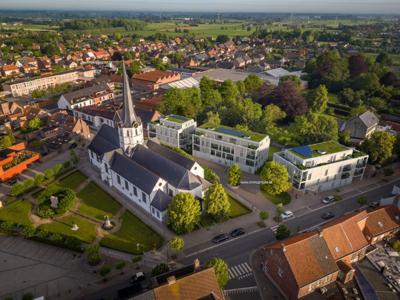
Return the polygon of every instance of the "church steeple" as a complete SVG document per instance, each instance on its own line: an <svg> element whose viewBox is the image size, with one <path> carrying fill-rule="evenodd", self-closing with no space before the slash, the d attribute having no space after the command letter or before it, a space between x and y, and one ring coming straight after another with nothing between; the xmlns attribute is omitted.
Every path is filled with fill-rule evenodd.
<svg viewBox="0 0 400 300"><path fill-rule="evenodd" d="M124 61L122 62L123 70L123 114L122 127L128 128L129 127L136 126L140 124L140 119L136 116L134 108L128 76L127 75Z"/></svg>

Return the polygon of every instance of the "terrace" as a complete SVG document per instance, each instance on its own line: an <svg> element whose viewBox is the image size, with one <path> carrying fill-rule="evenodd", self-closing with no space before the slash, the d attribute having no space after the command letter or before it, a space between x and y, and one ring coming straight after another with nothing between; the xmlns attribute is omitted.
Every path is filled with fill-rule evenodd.
<svg viewBox="0 0 400 300"><path fill-rule="evenodd" d="M298 156L304 159L319 157L324 155L328 155L348 150L350 149L338 143L333 141L328 141L330 142L325 142L311 145L301 146L289 149L289 151Z"/></svg>
<svg viewBox="0 0 400 300"><path fill-rule="evenodd" d="M166 122L167 121L176 123L181 124L186 122L190 120L191 119L182 116L176 115L170 115L165 118Z"/></svg>
<svg viewBox="0 0 400 300"><path fill-rule="evenodd" d="M214 132L228 136L232 136L238 138L248 140L250 140L254 142L259 142L265 138L267 136L255 132L242 130L235 129L227 126L223 126L221 125L217 127L211 125L206 123L199 127L200 128L214 131Z"/></svg>

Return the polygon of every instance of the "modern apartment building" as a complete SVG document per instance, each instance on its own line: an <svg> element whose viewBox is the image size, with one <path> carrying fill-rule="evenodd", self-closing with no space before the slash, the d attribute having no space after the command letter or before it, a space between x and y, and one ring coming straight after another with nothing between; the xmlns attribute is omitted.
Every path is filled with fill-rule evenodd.
<svg viewBox="0 0 400 300"><path fill-rule="evenodd" d="M13 97L29 95L36 90L46 89L60 84L72 82L79 80L84 80L93 79L95 74L94 69L82 70L78 70L63 72L47 76L26 79L7 82L3 84L3 90L6 91L11 92Z"/></svg>
<svg viewBox="0 0 400 300"><path fill-rule="evenodd" d="M229 166L235 163L239 164L242 170L249 173L254 173L267 161L270 142L269 136L256 133L242 131L224 126L213 127L206 124L197 128L193 136L192 146L193 152L193 156L212 161L220 164Z"/></svg>
<svg viewBox="0 0 400 300"><path fill-rule="evenodd" d="M187 149L191 145L192 141L192 135L196 129L197 123L192 119L181 116L175 115L169 115L161 118L156 122L149 123L148 126L149 138L156 138L162 143L174 147Z"/></svg>
<svg viewBox="0 0 400 300"><path fill-rule="evenodd" d="M352 183L353 179L357 178L362 179L368 159L368 155L354 149L341 145L336 142L330 141L317 144L301 146L274 153L273 159L277 163L286 167L294 187L301 191L313 191L318 192L340 187Z"/></svg>

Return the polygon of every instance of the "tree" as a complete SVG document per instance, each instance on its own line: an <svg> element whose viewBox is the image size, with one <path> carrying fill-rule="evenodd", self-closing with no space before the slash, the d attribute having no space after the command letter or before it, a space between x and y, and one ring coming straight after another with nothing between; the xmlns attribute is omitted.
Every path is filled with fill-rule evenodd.
<svg viewBox="0 0 400 300"><path fill-rule="evenodd" d="M281 240L285 239L289 237L291 232L290 231L286 224L280 224L277 228L277 230L275 236L277 240Z"/></svg>
<svg viewBox="0 0 400 300"><path fill-rule="evenodd" d="M228 170L228 181L231 186L236 186L240 185L241 175L241 170L239 165L235 163L230 166Z"/></svg>
<svg viewBox="0 0 400 300"><path fill-rule="evenodd" d="M230 39L228 35L218 35L216 39L216 42L219 43L225 43L229 41L230 41Z"/></svg>
<svg viewBox="0 0 400 300"><path fill-rule="evenodd" d="M389 54L381 52L376 58L376 62L382 65L387 66L391 66L393 62Z"/></svg>
<svg viewBox="0 0 400 300"><path fill-rule="evenodd" d="M227 283L229 279L228 266L226 262L220 258L216 257L212 258L207 264L207 267L213 267L214 269L215 274L220 287L223 288Z"/></svg>
<svg viewBox="0 0 400 300"><path fill-rule="evenodd" d="M173 88L164 93L163 100L159 108L162 113L167 114L174 114L181 115L192 118L196 118L202 107L200 95L200 90L196 88L182 89Z"/></svg>
<svg viewBox="0 0 400 300"><path fill-rule="evenodd" d="M247 76L245 80L244 81L245 89L247 93L254 93L258 92L263 85L263 80L259 77L256 75L252 74L248 76Z"/></svg>
<svg viewBox="0 0 400 300"><path fill-rule="evenodd" d="M188 193L178 193L172 200L168 207L167 216L168 214L168 223L175 232L179 234L182 234L193 231L200 218L201 210L199 201L194 198L192 194Z"/></svg>
<svg viewBox="0 0 400 300"><path fill-rule="evenodd" d="M184 247L184 242L183 238L176 236L170 240L168 244L170 249L176 252L177 252L181 251Z"/></svg>
<svg viewBox="0 0 400 300"><path fill-rule="evenodd" d="M141 65L140 61L135 61L131 63L128 70L129 76L133 76L133 74L137 74L141 73L142 69L142 65Z"/></svg>
<svg viewBox="0 0 400 300"><path fill-rule="evenodd" d="M251 126L249 125L254 124L261 118L262 114L262 109L260 104L254 102L250 99L248 98L241 102L240 101L239 109L239 113L241 117L242 121L241 124Z"/></svg>
<svg viewBox="0 0 400 300"><path fill-rule="evenodd" d="M311 92L309 96L309 105L312 111L315 112L322 113L326 111L328 104L329 98L328 91L325 85L319 85L317 88L312 91Z"/></svg>
<svg viewBox="0 0 400 300"><path fill-rule="evenodd" d="M354 78L362 74L363 73L367 73L368 71L368 65L366 61L365 60L364 56L360 55L353 55L349 57L349 67L350 77L353 78Z"/></svg>
<svg viewBox="0 0 400 300"><path fill-rule="evenodd" d="M28 122L28 128L32 130L36 130L40 128L43 124L42 120L40 118L36 117L32 119Z"/></svg>
<svg viewBox="0 0 400 300"><path fill-rule="evenodd" d="M290 117L294 117L299 115L303 115L307 113L308 107L306 99L302 96L299 89L296 84L291 81L284 81L286 82L281 82L278 86L275 91L275 103L280 106L286 113Z"/></svg>
<svg viewBox="0 0 400 300"><path fill-rule="evenodd" d="M291 126L291 131L296 133L298 141L302 144L306 144L317 143L325 141L333 140L338 141L338 127L336 118L332 116L321 114L311 113L306 116L299 116L295 118L295 122Z"/></svg>
<svg viewBox="0 0 400 300"><path fill-rule="evenodd" d="M228 217L230 213L231 207L231 203L230 203L228 195L225 190L222 184L218 183L214 183L207 191L204 199L207 213L219 219L223 219Z"/></svg>
<svg viewBox="0 0 400 300"><path fill-rule="evenodd" d="M213 112L211 111L207 113L207 124L212 125L210 126L216 127L220 126L221 122L218 112Z"/></svg>
<svg viewBox="0 0 400 300"><path fill-rule="evenodd" d="M273 161L269 161L263 166L260 174L262 181L264 181L267 183L262 184L261 188L269 194L272 195L278 195L289 190L291 187L291 183L289 180L289 175L287 170L284 166L280 165Z"/></svg>
<svg viewBox="0 0 400 300"><path fill-rule="evenodd" d="M267 128L275 127L277 122L280 120L284 119L286 116L286 112L282 111L280 107L274 104L270 104L265 107L264 112L263 110L262 122L265 126Z"/></svg>
<svg viewBox="0 0 400 300"><path fill-rule="evenodd" d="M352 85L352 86L356 91L363 90L370 94L374 93L380 89L380 84L379 77L374 73L365 73L367 74L362 74L353 80Z"/></svg>
<svg viewBox="0 0 400 300"><path fill-rule="evenodd" d="M37 174L36 176L35 174L34 181L35 185L38 186L45 180L45 175L41 174Z"/></svg>
<svg viewBox="0 0 400 300"><path fill-rule="evenodd" d="M382 164L392 156L394 148L396 141L396 137L388 132L381 131L377 131L372 134L370 138L365 140L362 144L362 148L365 152L369 154L369 158L373 163L377 163Z"/></svg>
<svg viewBox="0 0 400 300"><path fill-rule="evenodd" d="M99 274L103 277L107 276L111 271L111 267L106 265L105 265L101 267L99 271Z"/></svg>
<svg viewBox="0 0 400 300"><path fill-rule="evenodd" d="M7 148L11 146L12 146L12 142L11 138L7 135L6 135L2 137L1 142L1 147L3 148Z"/></svg>
<svg viewBox="0 0 400 300"><path fill-rule="evenodd" d="M152 269L151 274L153 277L156 276L163 274L169 271L170 270L169 266L165 263L161 263L157 265Z"/></svg>
<svg viewBox="0 0 400 300"><path fill-rule="evenodd" d="M397 76L394 72L387 72L381 77L380 82L382 85L389 86L398 86L399 84L399 80Z"/></svg>

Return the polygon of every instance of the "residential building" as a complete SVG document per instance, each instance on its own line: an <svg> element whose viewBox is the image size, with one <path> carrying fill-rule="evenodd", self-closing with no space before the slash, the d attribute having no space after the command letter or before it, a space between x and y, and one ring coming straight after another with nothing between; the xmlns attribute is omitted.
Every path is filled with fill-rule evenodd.
<svg viewBox="0 0 400 300"><path fill-rule="evenodd" d="M400 225L400 215L399 208L394 205L390 205L386 206L380 207L368 212L368 217L363 232L370 244L375 244L390 236L399 231Z"/></svg>
<svg viewBox="0 0 400 300"><path fill-rule="evenodd" d="M343 132L347 131L352 139L363 140L370 137L377 129L379 123L379 119L374 113L370 111L366 111L360 115L354 117L350 119L344 123L341 129Z"/></svg>
<svg viewBox="0 0 400 300"><path fill-rule="evenodd" d="M133 75L133 85L135 90L140 91L144 91L148 92L155 91L159 89L161 85L169 83L176 81L181 80L181 75L178 73L156 70L146 72L142 73Z"/></svg>
<svg viewBox="0 0 400 300"><path fill-rule="evenodd" d="M19 67L15 65L4 65L2 68L2 74L5 76L10 76L19 75L20 73Z"/></svg>
<svg viewBox="0 0 400 300"><path fill-rule="evenodd" d="M193 135L192 148L193 156L209 160L224 165L229 166L235 163L239 164L242 170L249 173L255 173L264 164L268 157L268 153L270 144L270 139L268 136L253 132L247 132L235 129L225 126L219 126L215 127L208 124L204 124L196 129Z"/></svg>
<svg viewBox="0 0 400 300"><path fill-rule="evenodd" d="M123 93L123 108L120 120L115 128L104 123L88 147L89 158L91 163L100 170L101 177L109 186L117 189L133 202L141 207L159 221L165 221L167 209L172 197L181 192L189 192L198 199L203 198L205 192L210 185L204 178L204 170L198 163L152 141L144 142L143 123L136 113L127 76L123 65L124 78Z"/></svg>
<svg viewBox="0 0 400 300"><path fill-rule="evenodd" d="M192 142L192 135L196 129L197 123L192 119L181 116L175 115L170 115L165 117L162 117L156 122L149 123L148 126L149 137L151 138L155 137L163 144L174 147L187 149L191 146Z"/></svg>
<svg viewBox="0 0 400 300"><path fill-rule="evenodd" d="M83 70L78 70L63 72L51 75L34 78L30 78L3 83L3 87L4 91L10 91L13 97L29 95L36 90L46 89L50 87L61 84L74 82L80 80L89 80L93 79L95 74L93 69Z"/></svg>
<svg viewBox="0 0 400 300"><path fill-rule="evenodd" d="M272 281L280 291L288 299L297 299L307 295L337 280L339 270L335 261L330 254L328 247L323 237L317 232L310 232L297 235L264 247L263 250L263 269L266 275L272 279Z"/></svg>
<svg viewBox="0 0 400 300"><path fill-rule="evenodd" d="M94 105L98 105L106 101L114 99L114 94L113 92L106 83L100 83L92 86L74 91L61 95L57 103L60 109L65 109L72 110L75 108L77 108Z"/></svg>
<svg viewBox="0 0 400 300"><path fill-rule="evenodd" d="M20 174L26 170L30 164L40 159L40 155L34 152L26 150L26 147L24 143L19 143L4 149L0 149L0 181L5 181L15 176Z"/></svg>
<svg viewBox="0 0 400 300"><path fill-rule="evenodd" d="M337 188L352 183L354 179L362 179L368 160L368 155L354 149L339 144L333 141L316 144L303 146L283 150L274 154L273 158L275 162L286 167L294 188L300 191L311 191L318 192Z"/></svg>

